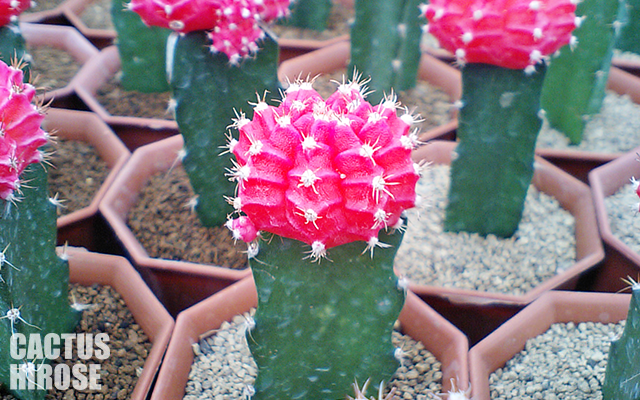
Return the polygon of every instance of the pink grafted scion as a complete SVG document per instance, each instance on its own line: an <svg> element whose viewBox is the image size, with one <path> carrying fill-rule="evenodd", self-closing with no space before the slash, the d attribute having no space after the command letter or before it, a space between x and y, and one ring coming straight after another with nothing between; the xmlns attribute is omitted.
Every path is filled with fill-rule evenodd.
<svg viewBox="0 0 640 400"><path fill-rule="evenodd" d="M476 0L433 0L421 7L422 12L429 22L425 29L437 38L441 46L455 55L459 63L485 63L513 69L522 69L533 66L543 58L555 52L561 47L567 44L576 45L571 33L580 22L575 16L576 0L500 0L496 1Z"/></svg>
<svg viewBox="0 0 640 400"><path fill-rule="evenodd" d="M31 0L0 0L0 26L3 26L16 19L18 15L27 10L31 7Z"/></svg>
<svg viewBox="0 0 640 400"><path fill-rule="evenodd" d="M326 249L353 241L364 241L372 247L385 245L377 241L378 231L383 228L396 226L403 211L415 205L415 186L419 176L410 156L412 148L406 145L410 138L410 124L396 114L395 97L375 106L367 102L361 92L360 85L353 83L344 84L326 101L314 90L309 82L294 82L286 91L279 107L261 105L256 111L253 120L238 127L239 138L233 147L238 169L245 172L241 175L231 171L230 178L238 182L237 193L239 211L244 215L228 224L243 240L252 240L255 236L252 232L245 236L240 228L248 223L243 218L250 220L257 230L269 232L304 242L312 246L312 258L322 257Z"/></svg>
<svg viewBox="0 0 640 400"><path fill-rule="evenodd" d="M146 25L158 26L182 33L186 33L199 30L207 31L212 43L210 47L212 52L221 52L226 54L233 65L258 50L257 42L265 35L258 23L263 22L267 23L288 15L290 0L132 0L128 5L129 9L139 14Z"/></svg>
<svg viewBox="0 0 640 400"><path fill-rule="evenodd" d="M17 200L16 192L20 187L20 176L26 167L30 164L42 161L43 157L38 148L47 142L47 135L40 127L44 116L32 102L35 95L35 88L31 85L23 82L23 72L17 67L10 66L0 61L0 199L12 201Z"/></svg>

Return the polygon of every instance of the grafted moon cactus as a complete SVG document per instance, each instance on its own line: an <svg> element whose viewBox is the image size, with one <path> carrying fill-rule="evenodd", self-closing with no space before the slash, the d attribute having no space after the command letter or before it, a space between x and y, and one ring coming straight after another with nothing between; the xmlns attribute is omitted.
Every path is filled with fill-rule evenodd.
<svg viewBox="0 0 640 400"><path fill-rule="evenodd" d="M500 237L509 237L516 231L522 215L525 197L533 176L533 162L536 139L542 123L539 116L541 91L546 68L546 57L564 45L577 46L570 33L579 22L575 15L575 0L502 0L489 2L482 0L434 0L421 7L428 22L426 30L434 35L443 47L455 54L462 68L463 94L460 104L457 155L451 166L451 179L444 225L446 230L472 232L484 235L493 234Z"/></svg>
<svg viewBox="0 0 640 400"><path fill-rule="evenodd" d="M278 107L257 102L252 121L240 115L234 125L241 132L238 140L231 140L228 147L236 157L236 166L229 171L230 178L237 183L237 197L229 199L241 216L227 223L236 238L251 242L249 246L250 263L258 293L258 308L247 338L259 371L253 392L255 399L303 398L308 399L346 398L354 379L361 383L369 379L379 387L390 380L398 366L397 353L391 342L391 332L404 302L404 289L393 272L393 260L402 238L402 211L414 206L417 168L409 157L415 141L410 126L414 119L407 114L398 117L396 101L393 97L374 107L364 99L361 85L355 82L342 84L325 102L309 82L296 82L288 88Z"/></svg>
<svg viewBox="0 0 640 400"><path fill-rule="evenodd" d="M223 52L234 62L238 62L242 58L256 52L258 48L256 41L264 37L264 32L259 26L260 21L267 23L288 14L290 0L197 0L187 1L165 0L160 1L138 0L132 0L129 4L129 9L139 14L142 19L147 25L163 27L181 33L185 33L202 30L208 31L208 35L212 42L210 48L212 52Z"/></svg>
<svg viewBox="0 0 640 400"><path fill-rule="evenodd" d="M27 10L31 7L31 0L2 0L0 3L0 26L6 25L10 22L14 21L18 15Z"/></svg>
<svg viewBox="0 0 640 400"><path fill-rule="evenodd" d="M14 201L20 198L21 175L28 165L42 161L43 155L38 149L47 142L47 134L39 127L45 116L31 103L35 95L35 88L31 85L23 82L23 71L19 68L0 62L0 200Z"/></svg>
<svg viewBox="0 0 640 400"><path fill-rule="evenodd" d="M293 83L287 90L285 98L277 108L260 102L254 110L254 119L250 121L242 117L235 121L240 133L238 142L230 144L238 162L231 174L238 184L238 194L234 203L258 229L299 240L312 246L314 256L319 256L328 248L358 240L367 242L374 247L379 229L397 225L403 210L415 205L415 185L419 177L410 156L414 144L410 131L411 116L398 117L396 111L398 106L392 97L374 107L363 98L358 82L344 84L325 102L309 82Z"/></svg>
<svg viewBox="0 0 640 400"><path fill-rule="evenodd" d="M18 15L31 7L31 0L0 0L0 60L7 64L11 64L14 59L22 59L25 55L25 42L20 32L18 22Z"/></svg>
<svg viewBox="0 0 640 400"><path fill-rule="evenodd" d="M279 49L276 40L263 30L264 23L286 15L290 0L200 0L188 1L166 0L132 0L128 8L138 13L146 24L172 29L167 42L167 76L172 93L176 120L184 140L184 156L182 163L196 195L195 209L202 224L208 227L222 226L233 209L225 202L224 197L233 195L234 185L225 178L224 171L231 166L228 158L219 156L226 142L225 134L229 123L234 117L234 111L242 108L260 91L276 95L280 88L277 76Z"/></svg>

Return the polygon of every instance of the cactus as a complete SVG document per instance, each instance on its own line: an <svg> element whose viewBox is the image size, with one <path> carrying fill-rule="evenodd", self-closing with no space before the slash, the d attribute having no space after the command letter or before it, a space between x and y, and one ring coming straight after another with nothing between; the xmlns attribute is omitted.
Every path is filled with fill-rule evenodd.
<svg viewBox="0 0 640 400"><path fill-rule="evenodd" d="M176 119L185 143L185 156L183 163L197 197L196 209L200 220L205 226L218 226L226 223L227 213L234 211L224 200L224 196L233 196L233 184L224 178L224 170L231 167L228 161L219 156L225 145L227 128L235 113L258 93L276 94L279 88L277 77L278 44L260 28L258 23L271 21L286 15L290 0L199 1L176 3L151 0L133 0L128 7L139 14L147 25L153 25L174 30L167 43L168 76L175 104ZM256 41L262 44L261 50Z"/></svg>
<svg viewBox="0 0 640 400"><path fill-rule="evenodd" d="M599 112L603 102L614 46L626 8L624 0L584 0L577 7L576 13L580 16L580 25L575 32L579 45L574 49L561 49L560 55L554 58L549 68L542 91L541 102L550 126L564 133L573 144L579 144L582 139L584 128L589 116Z"/></svg>
<svg viewBox="0 0 640 400"><path fill-rule="evenodd" d="M291 26L319 31L325 30L327 26L327 21L329 17L333 4L332 0L294 0L291 5L291 13L289 18L284 21L284 24Z"/></svg>
<svg viewBox="0 0 640 400"><path fill-rule="evenodd" d="M627 17L625 23L620 32L620 34L616 42L616 48L622 51L633 52L631 53L640 54L640 0L626 0L627 10Z"/></svg>
<svg viewBox="0 0 640 400"><path fill-rule="evenodd" d="M508 237L514 233L520 221L527 191L532 179L535 143L541 124L538 114L540 93L545 73L545 58L572 40L571 32L575 27L575 4L569 0L512 0L498 4L475 0L434 0L421 7L429 23L425 29L434 35L443 47L453 53L462 67L463 95L460 104L457 156L451 164L451 184L445 218L445 229L454 232L464 231Z"/></svg>
<svg viewBox="0 0 640 400"><path fill-rule="evenodd" d="M10 354L11 337L17 332L25 334L38 333L43 336L49 333L72 332L79 316L71 310L67 299L69 278L68 265L55 254L56 236L56 212L54 203L48 198L47 173L40 163L43 157L40 147L47 142L47 135L39 128L43 117L42 112L31 103L36 90L29 84L23 84L23 75L20 69L0 62L0 122L3 134L0 138L0 229L0 313L0 383L10 386L11 368L23 368L28 365L38 365L45 360L14 360ZM13 393L21 399L43 399L46 392L36 386L36 390L17 390Z"/></svg>
<svg viewBox="0 0 640 400"><path fill-rule="evenodd" d="M253 121L241 116L234 123L241 136L229 146L236 158L235 167L228 173L237 184L237 197L229 200L241 215L227 223L235 238L249 242L250 263L258 292L258 304L254 327L246 335L258 367L254 399L304 398L309 399L344 398L355 379L361 383L369 378L377 385L389 380L398 366L391 343L391 332L404 302L404 293L393 272L393 260L402 237L402 211L414 206L417 171L410 157L415 140L409 131L413 119L410 115L396 116L398 105L393 97L374 107L365 100L358 82L345 83L325 102L307 81L290 85L278 108L260 102L255 106Z"/></svg>
<svg viewBox="0 0 640 400"><path fill-rule="evenodd" d="M170 90L166 75L166 51L165 47L170 30L157 27L147 27L136 14L126 11L126 3L121 0L113 0L111 8L111 15L117 35L116 43L120 55L122 75L120 79L120 84L124 90L137 91L144 93L159 92L166 92Z"/></svg>
<svg viewBox="0 0 640 400"><path fill-rule="evenodd" d="M30 0L0 0L0 60L6 64L11 64L13 60L21 60L25 59L26 52L25 47L25 41L21 34L17 20L18 15L29 8L31 4ZM25 81L29 80L28 71L25 70ZM21 64L24 69L28 64Z"/></svg>
<svg viewBox="0 0 640 400"><path fill-rule="evenodd" d="M385 93L390 93L392 89L399 91L407 90L415 86L420 56L421 19L418 0L355 0L355 19L351 29L351 58L349 68L350 73L356 70L364 75L371 77L370 87L373 91L370 97L370 102L377 102L381 101Z"/></svg>
<svg viewBox="0 0 640 400"><path fill-rule="evenodd" d="M640 284L632 279L627 279L632 291L632 295L625 327L622 336L612 342L609 351L604 381L602 387L602 392L604 400L635 400L640 399L640 364L637 359L640 357Z"/></svg>

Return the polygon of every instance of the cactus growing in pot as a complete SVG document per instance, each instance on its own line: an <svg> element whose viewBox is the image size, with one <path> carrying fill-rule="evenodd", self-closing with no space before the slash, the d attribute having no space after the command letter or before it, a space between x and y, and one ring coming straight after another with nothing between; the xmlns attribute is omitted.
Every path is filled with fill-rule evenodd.
<svg viewBox="0 0 640 400"><path fill-rule="evenodd" d="M0 246L3 250L0 254L0 361L0 383L10 386L13 369L18 368L26 377L28 382L33 380L35 366L46 360L17 360L12 357L11 346L14 334L19 333L26 335L71 332L77 321L78 316L69 305L67 295L68 291L69 273L67 263L56 255L56 204L48 196L46 170L40 165L43 160L42 146L47 143L48 136L40 127L43 108L31 104L36 90L29 84L23 83L23 74L19 66L11 67L0 61L0 176ZM25 388L10 388L20 399L42 399L46 393L38 384L29 384Z"/></svg>
<svg viewBox="0 0 640 400"><path fill-rule="evenodd" d="M237 197L230 200L240 215L226 223L236 238L249 242L249 259L258 293L258 308L246 338L258 367L254 399L274 399L304 397L308 399L345 398L354 380L364 382L369 378L376 386L391 378L398 365L391 342L391 332L404 302L404 291L393 271L393 259L403 237L402 211L415 205L415 185L418 179L417 169L410 157L414 142L409 125L415 120L408 114L398 117L396 99L390 98L374 107L366 101L357 82L344 83L325 102L308 82L296 82L289 87L278 108L260 101L255 107L253 121L241 115L234 124L241 136L229 146L236 158L236 165L228 174L237 184Z"/></svg>
<svg viewBox="0 0 640 400"><path fill-rule="evenodd" d="M232 209L222 197L233 195L233 186L224 176L224 170L231 166L225 158L219 156L226 142L227 125L234 117L235 110L241 109L257 93L277 94L279 87L277 76L278 46L274 39L262 29L260 23L272 21L287 14L290 0L245 0L239 1L225 0L178 2L170 0L132 0L127 7L139 14L145 24L174 30L167 41L167 73L172 93L177 123L184 138L184 166L197 197L196 211L204 226L219 226L225 223L227 215Z"/></svg>
<svg viewBox="0 0 640 400"><path fill-rule="evenodd" d="M458 63L462 66L463 94L460 104L457 156L451 167L451 185L445 219L445 229L456 232L462 231L508 237L514 233L521 219L524 202L533 174L533 161L536 139L541 126L539 115L540 94L546 67L545 59L564 45L573 43L571 33L576 26L575 3L571 0L510 0L490 3L474 0L435 0L422 7L429 24L425 28L437 38L442 46L456 55Z"/></svg>

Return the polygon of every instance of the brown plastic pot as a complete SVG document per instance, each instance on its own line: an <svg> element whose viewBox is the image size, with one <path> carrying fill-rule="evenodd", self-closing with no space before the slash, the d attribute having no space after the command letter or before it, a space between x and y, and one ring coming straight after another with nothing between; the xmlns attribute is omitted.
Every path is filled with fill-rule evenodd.
<svg viewBox="0 0 640 400"><path fill-rule="evenodd" d="M102 29L89 27L82 19L82 14L88 6L96 0L66 0L60 7L62 13L71 24L77 29L92 43L100 50L113 44L116 37L116 32L112 29ZM111 10L107 10L106 13L109 14Z"/></svg>
<svg viewBox="0 0 640 400"><path fill-rule="evenodd" d="M99 52L97 49L73 27L40 24L20 23L21 32L28 46L39 47L53 47L64 51L74 58L79 65L83 65ZM46 92L38 96L44 104L52 101L51 105L55 107L66 108L77 108L78 103L75 99L74 84L77 74L65 87Z"/></svg>
<svg viewBox="0 0 640 400"><path fill-rule="evenodd" d="M625 153L594 152L574 149L562 149L538 148L535 153L544 158L585 183L588 183L588 175L590 171L620 156ZM613 66L610 70L607 88L620 95L628 95L634 103L640 104L640 77L633 75ZM421 141L440 140L456 140L457 120L438 128L438 129L427 132L420 137ZM614 135L615 131L610 134Z"/></svg>
<svg viewBox="0 0 640 400"><path fill-rule="evenodd" d="M180 134L172 137L138 148L120 172L100 203L99 209L133 263L166 307L173 315L250 274L250 269L236 270L218 266L200 264L183 261L169 260L150 257L133 233L127 224L128 214L137 202L138 196L152 175L161 172L165 172L175 165L179 165L178 154L183 149L183 140Z"/></svg>
<svg viewBox="0 0 640 400"><path fill-rule="evenodd" d="M152 395L151 400L171 400L183 399L190 369L194 359L192 345L198 342L201 335L219 328L223 322L231 320L234 316L242 314L257 306L257 295L253 279L249 277L223 290L182 312L177 317L176 326ZM443 392L451 389L450 380L454 379L459 382L462 389L466 389L468 380L467 359L468 344L466 338L461 332L412 293L408 293L406 302L399 319L404 333L421 342L442 364L442 376Z"/></svg>
<svg viewBox="0 0 640 400"><path fill-rule="evenodd" d="M69 249L67 253L69 258L70 282L88 286L95 284L104 285L109 285L121 295L132 315L152 343L152 347L148 355L130 400L145 400L150 392L173 331L174 323L173 319L154 295L128 261L121 257L88 252L76 249Z"/></svg>
<svg viewBox="0 0 640 400"><path fill-rule="evenodd" d="M62 12L62 3L50 9L44 9L36 11L26 11L19 15L19 22L34 23L46 24L61 25L69 25L69 21L64 16Z"/></svg>
<svg viewBox="0 0 640 400"><path fill-rule="evenodd" d="M119 116L110 114L96 98L96 92L121 70L120 56L116 46L110 46L100 51L96 56L91 58L79 72L76 78L74 88L78 96L90 110L98 114L116 133L131 151L141 146L179 133L176 121L151 118L141 118L129 116Z"/></svg>
<svg viewBox="0 0 640 400"><path fill-rule="evenodd" d="M535 337L547 331L553 323L583 322L616 323L626 318L631 295L625 294L600 293L553 291L545 294L509 320L480 342L471 348L469 352L469 364L471 380L472 395L474 400L490 400L489 375L503 366L523 349L527 340Z"/></svg>
<svg viewBox="0 0 640 400"><path fill-rule="evenodd" d="M632 177L640 177L640 162L638 162L638 154L640 146L626 154L590 172L589 178L600 234L604 243L606 257L602 265L592 277L590 289L597 291L614 292L621 290L627 285L621 279L629 277L636 278L640 272L640 255L612 233L605 200L608 196L612 195L625 185L629 184ZM634 211L628 209L630 213Z"/></svg>
<svg viewBox="0 0 640 400"><path fill-rule="evenodd" d="M523 295L515 295L426 285L410 284L410 289L457 326L467 335L472 345L484 337L517 312L547 291L561 289L574 290L585 273L596 266L604 257L603 246L598 232L594 208L589 187L540 157L536 157L534 175L532 183L539 190L555 198L565 210L569 211L574 216L576 223L576 262L563 272L546 281ZM457 144L449 141L434 141L414 151L413 157L415 161L424 160L439 164L450 164L452 155Z"/></svg>
<svg viewBox="0 0 640 400"><path fill-rule="evenodd" d="M98 205L110 185L131 154L110 128L95 114L89 112L50 108L47 113L42 125L43 129L48 132L53 132L55 137L62 139L85 142L92 145L101 158L107 165L110 171L105 181L94 195L90 204L84 208L58 218L57 222L58 232L58 243L62 245L66 243L73 246L83 247L93 251L106 251L111 250L108 246L113 240L108 229L98 214Z"/></svg>

